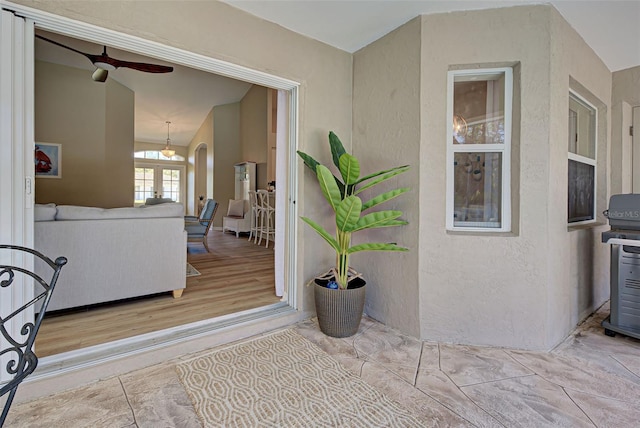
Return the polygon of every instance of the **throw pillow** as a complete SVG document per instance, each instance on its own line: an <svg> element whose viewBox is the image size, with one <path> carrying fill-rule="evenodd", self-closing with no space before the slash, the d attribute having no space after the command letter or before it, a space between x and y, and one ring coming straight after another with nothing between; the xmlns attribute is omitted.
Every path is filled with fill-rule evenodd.
<svg viewBox="0 0 640 428"><path fill-rule="evenodd" d="M244 215L244 200L240 199L242 200L229 200L229 204L227 216L234 217L243 217Z"/></svg>

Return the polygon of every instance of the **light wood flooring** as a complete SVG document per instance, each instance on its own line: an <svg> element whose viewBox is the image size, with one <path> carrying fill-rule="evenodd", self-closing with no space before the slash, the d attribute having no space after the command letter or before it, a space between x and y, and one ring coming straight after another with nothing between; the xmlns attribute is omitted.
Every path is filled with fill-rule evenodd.
<svg viewBox="0 0 640 428"><path fill-rule="evenodd" d="M181 298L174 299L170 292L143 298L45 316L35 344L38 356L43 357L164 329L276 303L281 299L275 295L274 262L274 252L271 245L268 249L248 241L246 236L242 235L237 239L234 234L210 231L207 239L209 252L201 242L188 242L187 261L202 275L187 278L187 286Z"/></svg>

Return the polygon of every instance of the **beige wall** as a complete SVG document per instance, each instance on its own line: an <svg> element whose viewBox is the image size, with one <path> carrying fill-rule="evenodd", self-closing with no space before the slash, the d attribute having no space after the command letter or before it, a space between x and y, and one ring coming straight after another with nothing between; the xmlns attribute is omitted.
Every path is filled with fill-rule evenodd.
<svg viewBox="0 0 640 428"><path fill-rule="evenodd" d="M353 126L353 154L360 159L362 176L396 166L411 165L411 170L386 184L387 190L402 187L411 187L411 192L385 204L385 209L397 209L405 211L403 218L410 223L406 226L354 233L354 244L360 242L396 242L411 249L409 253L389 253L375 252L354 254L351 262L358 271L363 273L367 282L366 313L372 317L413 336L420 336L419 301L419 257L418 236L420 225L418 214L421 166L419 162L421 125L420 116L420 48L421 21L417 18L354 54ZM375 195L383 191L382 186L376 186ZM338 134L342 140L347 136Z"/></svg>
<svg viewBox="0 0 640 428"><path fill-rule="evenodd" d="M219 210L213 225L222 227L222 218L227 214L229 200L235 199L235 172L234 165L242 161L242 146L240 143L240 128L241 102L214 107L213 114L215 130L214 137L214 179L213 183L214 189L214 197L220 204Z"/></svg>
<svg viewBox="0 0 640 428"><path fill-rule="evenodd" d="M204 198L213 198L214 193L213 189L214 163L214 124L213 107L209 112L197 131L188 146L188 170L187 203L189 215L196 215L197 211L198 195L195 194L195 150L203 145L206 146L206 160L200 160L201 165L204 164L206 168L206 183L207 193ZM221 225L221 220L218 220L220 213L219 209L214 220L214 226L218 221Z"/></svg>
<svg viewBox="0 0 640 428"><path fill-rule="evenodd" d="M267 109L268 104L267 99L268 89L262 86L253 85L243 98L240 104L240 136L242 148L241 159L237 162L244 161L251 161L257 163L256 189L265 189L267 185L267 167L266 169L268 144Z"/></svg>
<svg viewBox="0 0 640 428"><path fill-rule="evenodd" d="M581 318L608 298L608 260L601 252L608 250L597 242L600 230L596 227L567 230L567 120L569 81L571 75L603 101L604 117L599 136L598 212L606 198L607 102L609 98L610 72L551 6L526 6L473 12L463 12L422 17L421 117L422 121L419 193L420 200L419 291L421 336L426 339L536 349L548 349L559 342ZM497 66L514 65L519 88L514 100L514 109L519 112L514 118L514 158L512 164L512 186L516 203L512 218L514 233L497 234L449 233L445 232L446 78L448 69L479 64ZM404 310L399 305L388 309L392 313Z"/></svg>
<svg viewBox="0 0 640 428"><path fill-rule="evenodd" d="M87 71L38 61L35 67L35 137L37 142L58 143L62 145L62 179L38 178L36 182L36 202L107 207L133 206L133 93L116 81L110 80L103 84L96 83L87 75Z"/></svg>

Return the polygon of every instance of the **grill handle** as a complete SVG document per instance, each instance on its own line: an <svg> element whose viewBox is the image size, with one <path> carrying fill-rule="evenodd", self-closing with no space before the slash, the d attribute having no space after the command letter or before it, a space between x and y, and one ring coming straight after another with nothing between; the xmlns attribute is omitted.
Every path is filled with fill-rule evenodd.
<svg viewBox="0 0 640 428"><path fill-rule="evenodd" d="M607 218L609 218L609 211L608 209L604 211L603 210L603 215Z"/></svg>

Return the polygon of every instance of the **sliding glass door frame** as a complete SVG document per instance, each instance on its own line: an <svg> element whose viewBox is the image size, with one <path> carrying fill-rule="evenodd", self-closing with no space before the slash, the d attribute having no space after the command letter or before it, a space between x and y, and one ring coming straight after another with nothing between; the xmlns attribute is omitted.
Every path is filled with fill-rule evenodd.
<svg viewBox="0 0 640 428"><path fill-rule="evenodd" d="M296 153L298 137L298 99L299 83L252 69L137 37L1 0L0 6L14 12L27 22L28 27L21 41L6 41L14 51L19 51L27 60L28 69L23 79L13 86L13 90L19 92L19 103L26 105L24 121L25 137L14 141L14 150L20 150L24 153L34 153L34 115L33 66L34 28L45 30L103 45L107 44L112 47L233 78L279 90L281 100L287 99L288 115L286 119L286 138L279 139L278 154L278 182L277 205L283 208L280 214L284 227L279 230L276 239L281 244L276 247L276 268L284 293L283 301L273 306L242 314L235 319L225 319L218 324L214 322L172 330L166 333L166 343L162 341L163 332L159 332L148 338L146 344L137 350L126 350L127 355L145 352L213 331L233 325L238 326L290 310L296 311L298 298L297 275L297 210L296 206L298 173ZM12 177L21 195L10 206L0 205L1 212L27 207L26 216L11 216L9 220L0 217L0 221L8 222L11 230L26 238L18 240L26 245L33 244L33 194L25 195L22 189L33 177L32 157L28 158L27 167L13 168ZM67 353L63 356L43 357L40 362L41 376L46 377L81 367L86 367L119 358L123 353L108 355L109 343L92 355L84 349ZM4 53L0 62L5 63Z"/></svg>

